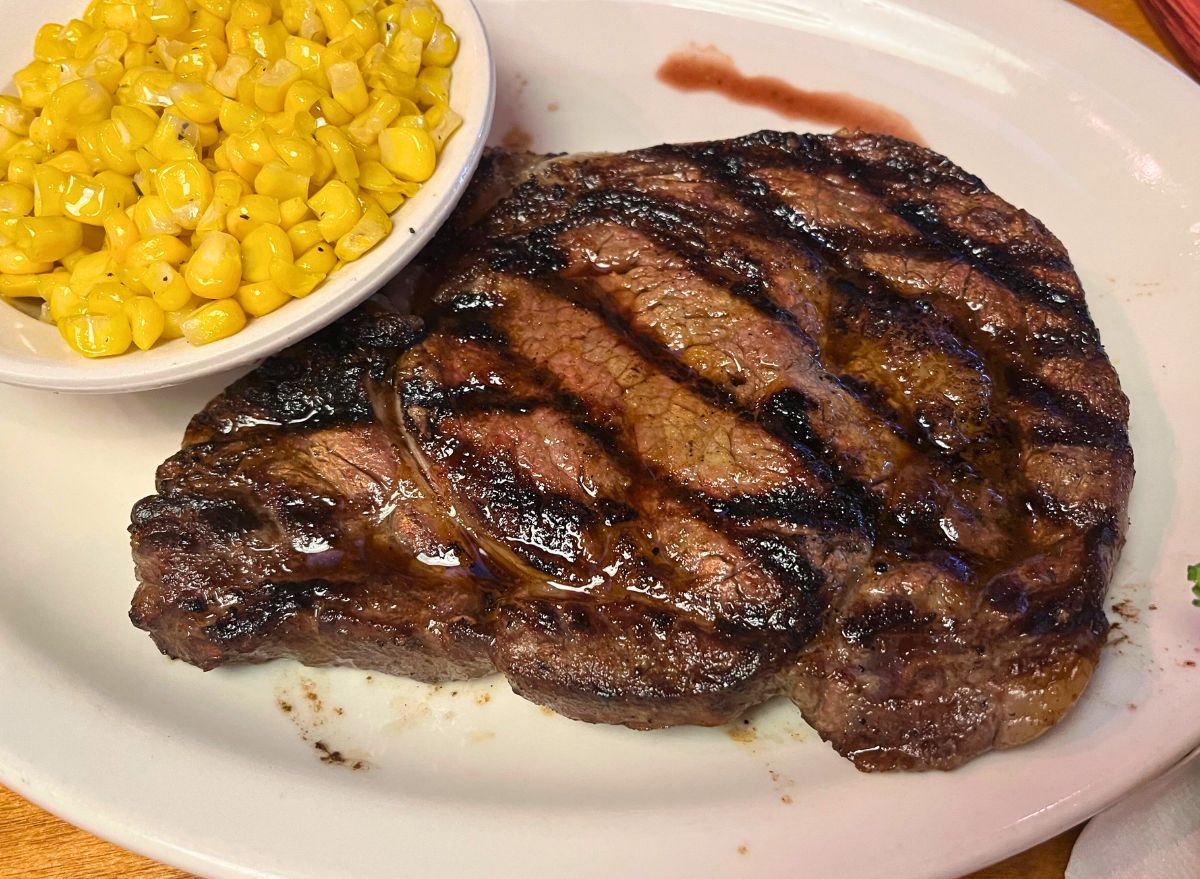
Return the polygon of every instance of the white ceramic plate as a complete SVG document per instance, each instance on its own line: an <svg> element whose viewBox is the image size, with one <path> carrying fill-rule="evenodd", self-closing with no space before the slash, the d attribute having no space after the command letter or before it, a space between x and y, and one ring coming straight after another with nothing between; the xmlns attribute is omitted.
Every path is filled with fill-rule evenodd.
<svg viewBox="0 0 1200 879"><path fill-rule="evenodd" d="M930 142L1044 220L1070 247L1107 345L1131 397L1138 468L1128 546L1112 591L1125 641L1110 648L1077 711L1034 745L985 757L951 774L862 775L818 741L787 704L770 705L733 730L682 729L643 734L548 716L494 681L438 689L349 671L317 671L286 664L209 673L167 661L124 619L133 584L124 529L131 503L151 489L154 466L174 449L187 417L222 385L216 378L174 390L99 399L0 389L0 530L7 543L0 598L0 780L67 818L128 847L210 877L456 876L666 876L953 877L1071 827L1173 763L1200 740L1200 613L1190 606L1185 563L1200 560L1200 436L1195 353L1200 267L1200 90L1145 50L1063 2L1032 0L965 4L955 0L811 0L802 7L768 2L669 6L618 2L514 2L483 4L502 75L496 137L517 124L540 150L621 149L659 141L722 137L788 122L711 96L675 93L653 76L663 55L691 41L717 44L746 70L878 100L909 116ZM341 754L347 764L323 763L316 742Z"/></svg>
<svg viewBox="0 0 1200 879"><path fill-rule="evenodd" d="M366 299L418 253L455 206L476 166L487 135L494 105L495 77L487 38L471 0L440 0L445 16L461 37L462 50L455 62L451 102L464 119L462 127L446 145L434 174L416 195L395 213L393 233L361 259L344 267L311 295L251 324L234 336L197 348L181 338L119 357L88 361L68 348L55 327L0 302L0 382L79 393L125 392L165 387L258 361L315 332ZM4 0L5 24L0 33L0 84L31 59L32 42L39 26L47 21L64 22L81 14L88 0Z"/></svg>

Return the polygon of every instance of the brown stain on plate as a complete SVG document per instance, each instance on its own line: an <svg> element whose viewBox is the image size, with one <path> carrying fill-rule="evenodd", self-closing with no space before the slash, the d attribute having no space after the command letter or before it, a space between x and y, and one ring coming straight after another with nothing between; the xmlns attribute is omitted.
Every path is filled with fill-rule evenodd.
<svg viewBox="0 0 1200 879"><path fill-rule="evenodd" d="M532 144L532 135L525 129L518 124L514 124L503 136L501 140L501 145L507 149L517 152L521 152L528 151Z"/></svg>
<svg viewBox="0 0 1200 879"><path fill-rule="evenodd" d="M843 92L818 91L801 89L778 77L764 76L748 76L741 72L730 57L713 46L693 47L670 54L658 68L657 77L663 83L684 92L705 91L716 92L737 103L769 109L786 118L799 119L856 130L892 135L922 145L927 144L905 116L881 104Z"/></svg>

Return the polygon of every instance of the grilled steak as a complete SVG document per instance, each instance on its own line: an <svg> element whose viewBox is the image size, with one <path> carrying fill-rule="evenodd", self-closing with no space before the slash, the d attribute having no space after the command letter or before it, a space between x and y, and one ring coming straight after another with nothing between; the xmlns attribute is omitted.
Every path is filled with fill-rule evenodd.
<svg viewBox="0 0 1200 879"><path fill-rule="evenodd" d="M1085 687L1108 629L1101 604L1123 536L1133 466L1125 401L1064 248L1039 222L936 153L885 136L760 133L731 141L557 158L492 153L454 219L390 293L238 381L192 420L181 451L158 469L158 493L135 506L131 530L140 585L130 615L167 654L203 667L281 657L374 669L434 681L502 671L517 693L574 718L640 727L724 723L767 696L787 692L813 727L861 769L950 768L990 748L1022 744L1056 723Z"/></svg>

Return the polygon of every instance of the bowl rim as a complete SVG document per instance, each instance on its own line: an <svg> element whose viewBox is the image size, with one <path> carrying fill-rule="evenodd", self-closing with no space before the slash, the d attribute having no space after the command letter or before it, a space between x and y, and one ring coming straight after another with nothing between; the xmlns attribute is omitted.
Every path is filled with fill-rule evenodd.
<svg viewBox="0 0 1200 879"><path fill-rule="evenodd" d="M472 81L470 105L455 139L469 138L465 161L452 165L439 164L422 193L445 189L432 196L416 224L405 218L405 204L393 216L395 226L387 239L361 260L344 265L335 278L337 287L309 310L271 321L273 325L246 339L243 332L207 345L192 347L181 339L166 343L175 346L172 358L139 362L140 351L105 359L53 360L38 354L23 355L0 350L0 382L23 387L79 394L128 393L171 386L259 362L323 328L374 294L410 262L441 227L463 195L479 163L492 124L497 94L495 58L481 17L473 0L439 0L439 4L466 46L478 57L480 72ZM19 329L21 311L8 302L0 306L12 312ZM41 328L54 329L35 318L27 319Z"/></svg>

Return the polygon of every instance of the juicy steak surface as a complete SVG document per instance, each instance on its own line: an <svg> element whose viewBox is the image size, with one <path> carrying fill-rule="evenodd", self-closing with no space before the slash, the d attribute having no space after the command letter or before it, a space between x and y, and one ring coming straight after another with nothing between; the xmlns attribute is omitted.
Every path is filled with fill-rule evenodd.
<svg viewBox="0 0 1200 879"><path fill-rule="evenodd" d="M861 769L950 768L984 751L1026 742L1056 723L1085 687L1108 630L1102 602L1122 540L1133 473L1126 403L1063 245L1040 224L940 155L888 136L760 133L737 140L558 158L492 153L454 219L389 293L233 384L191 421L181 450L158 469L157 494L137 503L131 528L139 581L130 617L168 654L204 668L281 657L374 669L434 682L501 671L517 693L573 718L642 728L727 722L767 697L787 693L813 727Z"/></svg>

